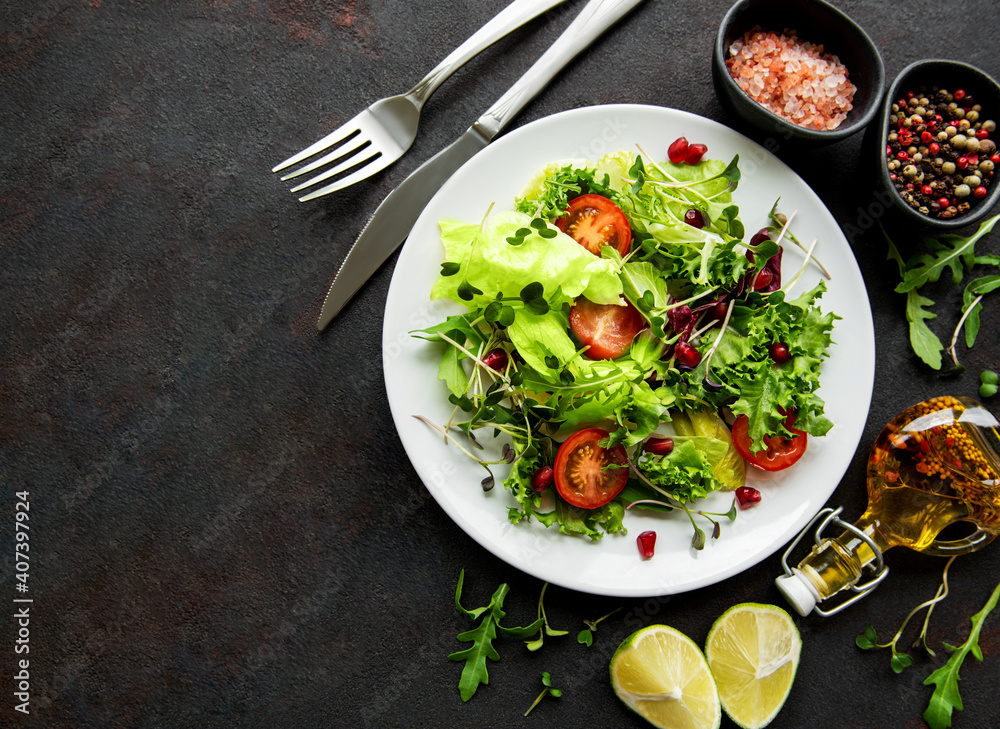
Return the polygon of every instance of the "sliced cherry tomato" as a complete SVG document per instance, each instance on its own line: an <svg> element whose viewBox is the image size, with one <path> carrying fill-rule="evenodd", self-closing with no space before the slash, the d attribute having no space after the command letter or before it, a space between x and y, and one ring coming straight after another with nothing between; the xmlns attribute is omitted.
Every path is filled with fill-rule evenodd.
<svg viewBox="0 0 1000 729"><path fill-rule="evenodd" d="M595 304L584 297L579 297L570 309L569 320L572 331L580 343L589 346L585 353L590 359L615 359L625 354L629 349L634 338L646 323L640 313L629 302L624 306L612 304L608 305Z"/></svg>
<svg viewBox="0 0 1000 729"><path fill-rule="evenodd" d="M627 455L624 446L617 445L609 449L602 448L598 443L609 435L608 431L597 428L589 428L577 432L562 443L557 452L554 468L555 472L555 485L560 496L571 505L586 509L593 509L607 504L621 492L628 479ZM620 468L604 468L611 464L625 466Z"/></svg>
<svg viewBox="0 0 1000 729"><path fill-rule="evenodd" d="M766 471L779 471L790 467L800 459L807 449L808 435L793 428L796 416L793 412L786 418L785 427L797 434L793 439L782 436L765 436L764 440L765 448L754 452L750 450L752 446L748 433L749 418L745 415L739 415L733 424L732 431L735 448L742 458L752 465Z"/></svg>
<svg viewBox="0 0 1000 729"><path fill-rule="evenodd" d="M625 214L608 198L595 194L587 194L578 197L569 202L567 214L554 222L557 226L594 254L599 256L602 246L609 245L613 247L623 256L629 253L631 241L631 229Z"/></svg>

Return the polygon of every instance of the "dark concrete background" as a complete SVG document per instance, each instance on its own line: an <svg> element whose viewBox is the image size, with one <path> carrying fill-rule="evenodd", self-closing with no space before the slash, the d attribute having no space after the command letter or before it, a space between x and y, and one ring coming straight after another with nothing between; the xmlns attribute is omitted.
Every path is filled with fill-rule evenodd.
<svg viewBox="0 0 1000 729"><path fill-rule="evenodd" d="M474 59L431 98L412 151L385 173L339 194L301 205L269 169L381 96L403 91L505 4L504 0L212 0L164 2L34 0L0 7L0 323L1 600L12 615L14 491L30 490L30 718L13 711L14 618L0 620L0 725L7 727L373 727L642 726L614 697L607 680L607 661L634 624L669 623L702 643L712 621L734 602L782 602L771 581L780 570L778 555L716 586L663 599L618 600L550 588L545 602L552 625L576 632L584 619L623 609L601 625L592 648L553 638L536 654L511 638L498 641L502 661L490 665L491 683L464 705L456 689L461 666L446 659L470 622L451 606L459 570L466 569L466 604L484 604L501 581L512 585L507 605L512 624L531 621L541 584L483 551L445 516L418 480L398 442L388 408L381 372L381 314L393 267L384 266L325 334L313 326L329 281L368 215L411 170L467 127L558 35L573 13L555 10ZM888 637L912 607L935 594L942 561L894 549L889 580L860 605L832 619L798 618L805 645L798 680L774 727L917 727L931 690L921 684L945 651L895 676L886 653L862 653L853 640L869 623ZM726 0L678 3L649 0L564 72L513 126L584 104L631 102L677 107L741 128L721 109L710 82L710 49ZM850 238L869 289L878 336L876 386L863 442L831 502L855 518L863 509L863 466L868 446L887 419L916 401L942 393L976 395L980 370L998 367L996 293L986 301L979 344L961 355L970 372L944 381L911 355L896 272L876 228ZM995 8L973 1L896 3L850 0L838 4L865 27L882 52L890 79L913 59L936 56L967 60L997 76ZM811 154L778 153L815 188L844 228L865 223L861 213L873 200L855 137ZM960 643L1000 575L1000 547L955 562L950 595L935 611L929 627L932 647ZM987 621L980 640L986 662L965 661L956 727L1000 726L1000 613ZM958 319L959 291L937 286L936 331L947 338ZM565 692L521 718L539 690L542 670ZM1000 250L996 233L978 251Z"/></svg>

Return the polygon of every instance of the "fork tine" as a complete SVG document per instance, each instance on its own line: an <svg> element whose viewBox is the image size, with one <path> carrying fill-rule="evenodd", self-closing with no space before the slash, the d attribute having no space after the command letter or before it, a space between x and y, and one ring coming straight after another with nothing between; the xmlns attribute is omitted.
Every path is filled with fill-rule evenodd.
<svg viewBox="0 0 1000 729"><path fill-rule="evenodd" d="M373 154L366 158L357 162L352 165L344 166L327 170L294 187L291 188L290 192L296 192L315 185L322 181L341 173L349 173L353 174L363 170L365 176L369 176L378 171L379 167L368 169L368 165L383 156L381 151L377 150L372 150Z"/></svg>
<svg viewBox="0 0 1000 729"><path fill-rule="evenodd" d="M326 155L308 164L297 170L285 175L280 178L283 182L295 178L312 171L328 163L332 162L331 168L335 170L338 168L347 168L342 165L357 155L372 144L371 140L365 139L350 149L345 151L340 147ZM355 139L360 139L360 134L352 138Z"/></svg>
<svg viewBox="0 0 1000 729"><path fill-rule="evenodd" d="M360 118L366 114L366 109L330 133L274 167L271 172L277 172L300 162L333 146L341 146L360 134Z"/></svg>
<svg viewBox="0 0 1000 729"><path fill-rule="evenodd" d="M390 164L393 160L387 158L379 153L358 164L353 172L334 182L299 198L301 203L342 189L371 176ZM313 182L308 183L292 189L293 192L302 189Z"/></svg>

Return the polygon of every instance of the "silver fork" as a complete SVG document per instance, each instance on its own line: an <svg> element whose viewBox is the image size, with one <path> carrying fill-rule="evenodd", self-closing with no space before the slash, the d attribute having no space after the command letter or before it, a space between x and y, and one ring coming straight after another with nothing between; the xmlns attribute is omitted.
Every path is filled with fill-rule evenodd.
<svg viewBox="0 0 1000 729"><path fill-rule="evenodd" d="M291 192L298 192L341 173L348 173L335 181L300 198L305 201L345 188L376 173L395 161L409 148L416 136L421 109L429 97L452 73L477 54L523 24L566 0L515 0L451 53L408 92L379 100L333 132L273 168L271 172L278 172L333 148L331 152L280 178L289 180L314 171L328 164L328 168L306 181L291 188Z"/></svg>

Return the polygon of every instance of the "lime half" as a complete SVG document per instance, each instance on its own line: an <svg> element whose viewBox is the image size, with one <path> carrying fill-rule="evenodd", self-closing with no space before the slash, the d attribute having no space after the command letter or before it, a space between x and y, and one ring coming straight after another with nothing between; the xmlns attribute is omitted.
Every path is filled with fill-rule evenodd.
<svg viewBox="0 0 1000 729"><path fill-rule="evenodd" d="M788 613L776 606L752 603L733 606L715 621L708 635L705 652L707 660L716 681L722 706L730 718L743 729L759 729L768 725L783 706L790 692L799 662L801 643L799 631Z"/></svg>
<svg viewBox="0 0 1000 729"><path fill-rule="evenodd" d="M718 692L711 671L701 650L691 639L675 629L664 625L652 625L638 631L626 639L615 652L610 665L611 684L617 696L630 708L658 727L665 729L718 729L721 722L721 709Z"/></svg>

